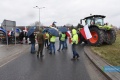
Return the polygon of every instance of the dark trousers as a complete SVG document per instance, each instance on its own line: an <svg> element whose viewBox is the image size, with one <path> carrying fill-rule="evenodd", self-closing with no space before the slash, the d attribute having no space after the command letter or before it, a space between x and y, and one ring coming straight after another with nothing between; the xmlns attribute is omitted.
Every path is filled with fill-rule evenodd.
<svg viewBox="0 0 120 80"><path fill-rule="evenodd" d="M25 36L25 43L28 43L27 38L29 37Z"/></svg>
<svg viewBox="0 0 120 80"><path fill-rule="evenodd" d="M42 56L44 44L38 44L38 50L37 54L40 54Z"/></svg>
<svg viewBox="0 0 120 80"><path fill-rule="evenodd" d="M48 47L48 39L45 39L45 47Z"/></svg>
<svg viewBox="0 0 120 80"><path fill-rule="evenodd" d="M76 44L74 43L73 42L72 47L73 57L74 59L77 55L78 58L79 55L76 51L75 46L76 48Z"/></svg>
<svg viewBox="0 0 120 80"><path fill-rule="evenodd" d="M61 44L62 46L62 50L65 48L65 44L64 46L65 41L59 41L59 49L57 50L60 50L61 48Z"/></svg>

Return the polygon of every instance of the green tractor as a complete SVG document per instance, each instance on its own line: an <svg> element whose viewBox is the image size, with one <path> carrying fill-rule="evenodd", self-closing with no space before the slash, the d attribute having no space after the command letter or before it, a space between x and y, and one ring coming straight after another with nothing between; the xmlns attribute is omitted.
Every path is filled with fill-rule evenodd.
<svg viewBox="0 0 120 80"><path fill-rule="evenodd" d="M83 35L79 32L79 43L84 42L94 46L99 46L103 44L104 43L111 44L115 42L116 38L116 33L113 27L108 25L104 23L104 20L105 16L101 15L90 15L92 16L85 17L85 18L80 20L80 21L82 25L83 19L85 21L85 25L88 25L90 31L92 36L93 37L87 40L85 39ZM79 24L78 26L80 29L80 30L85 26L83 26Z"/></svg>

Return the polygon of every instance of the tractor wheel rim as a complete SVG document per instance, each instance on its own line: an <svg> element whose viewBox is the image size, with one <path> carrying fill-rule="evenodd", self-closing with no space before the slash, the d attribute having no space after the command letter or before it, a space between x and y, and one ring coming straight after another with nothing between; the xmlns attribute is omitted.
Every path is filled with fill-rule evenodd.
<svg viewBox="0 0 120 80"><path fill-rule="evenodd" d="M98 36L97 32L93 31L91 31L92 38L91 38L88 40L92 43L96 43L98 40Z"/></svg>

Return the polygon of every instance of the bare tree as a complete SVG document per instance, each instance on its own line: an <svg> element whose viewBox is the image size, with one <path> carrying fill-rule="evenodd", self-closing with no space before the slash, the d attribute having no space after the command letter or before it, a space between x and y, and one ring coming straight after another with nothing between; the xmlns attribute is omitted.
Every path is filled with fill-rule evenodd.
<svg viewBox="0 0 120 80"><path fill-rule="evenodd" d="M36 31L40 30L39 29L39 21L37 21L35 22L30 24L29 27L29 28L33 26L36 26ZM40 23L40 27L43 28L43 25L44 24Z"/></svg>

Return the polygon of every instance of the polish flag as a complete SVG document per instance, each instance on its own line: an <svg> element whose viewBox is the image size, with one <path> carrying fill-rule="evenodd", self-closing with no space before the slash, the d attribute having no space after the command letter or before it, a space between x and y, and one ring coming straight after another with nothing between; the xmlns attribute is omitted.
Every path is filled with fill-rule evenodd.
<svg viewBox="0 0 120 80"><path fill-rule="evenodd" d="M86 26L80 30L80 32L86 40L92 38L92 36L88 27L88 25L84 25Z"/></svg>
<svg viewBox="0 0 120 80"><path fill-rule="evenodd" d="M67 31L66 34L69 38L70 37L72 36L70 31Z"/></svg>
<svg viewBox="0 0 120 80"><path fill-rule="evenodd" d="M71 44L72 40L71 39L72 35L70 31L67 31L66 34L69 38L69 44Z"/></svg>
<svg viewBox="0 0 120 80"><path fill-rule="evenodd" d="M8 31L8 36L11 36L11 31Z"/></svg>
<svg viewBox="0 0 120 80"><path fill-rule="evenodd" d="M23 31L26 32L28 32L27 27L26 29L26 25Z"/></svg>

